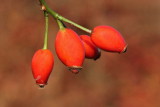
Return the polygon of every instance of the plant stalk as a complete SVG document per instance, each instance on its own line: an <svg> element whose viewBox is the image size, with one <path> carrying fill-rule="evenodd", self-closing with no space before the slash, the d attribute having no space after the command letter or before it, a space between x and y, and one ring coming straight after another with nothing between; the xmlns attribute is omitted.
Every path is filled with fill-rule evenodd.
<svg viewBox="0 0 160 107"><path fill-rule="evenodd" d="M91 30L84 27L66 18L60 15L54 11L50 8L49 7L45 1L46 0L39 0L41 4L41 5L45 7L45 11L46 11L54 17L54 18L64 22L66 22L73 25L74 26L88 33L89 33L93 32Z"/></svg>
<svg viewBox="0 0 160 107"><path fill-rule="evenodd" d="M47 49L48 45L48 21L49 23L48 18L48 14L45 10L44 12L45 22L45 27L44 40L44 44L43 49Z"/></svg>

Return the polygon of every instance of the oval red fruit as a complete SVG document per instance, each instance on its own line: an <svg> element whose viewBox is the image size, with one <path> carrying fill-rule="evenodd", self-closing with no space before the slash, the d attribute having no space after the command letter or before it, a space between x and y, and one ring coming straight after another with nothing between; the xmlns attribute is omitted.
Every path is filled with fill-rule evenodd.
<svg viewBox="0 0 160 107"><path fill-rule="evenodd" d="M80 38L77 33L70 29L66 28L64 29L60 29L58 33L57 34L56 38L55 45L56 52L58 57L64 65L68 66L70 71L72 71L74 73L78 73L82 67L81 67L84 61L85 56L85 52L83 44Z"/></svg>
<svg viewBox="0 0 160 107"><path fill-rule="evenodd" d="M80 39L81 38L84 45L85 51L85 57L90 59L94 59L94 60L98 59L101 55L100 49L97 48L92 41L90 36L86 35L80 35Z"/></svg>
<svg viewBox="0 0 160 107"><path fill-rule="evenodd" d="M91 35L91 38L94 44L101 49L106 50L104 51L115 52L121 53L126 51L127 45L124 39L120 33L115 29L113 27L107 26L98 26L94 28Z"/></svg>
<svg viewBox="0 0 160 107"><path fill-rule="evenodd" d="M38 49L40 50L36 51L32 59L32 66L31 64L32 68L32 71L34 78L35 79L37 84L42 88L46 85L51 72L52 72L53 67L54 63L54 59L53 55L50 50L46 49Z"/></svg>

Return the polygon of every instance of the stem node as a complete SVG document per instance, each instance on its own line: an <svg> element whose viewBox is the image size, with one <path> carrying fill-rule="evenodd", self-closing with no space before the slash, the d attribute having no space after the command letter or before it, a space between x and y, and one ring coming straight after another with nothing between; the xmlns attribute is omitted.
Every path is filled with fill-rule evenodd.
<svg viewBox="0 0 160 107"><path fill-rule="evenodd" d="M43 5L42 4L41 9L42 11L46 11L46 7Z"/></svg>
<svg viewBox="0 0 160 107"><path fill-rule="evenodd" d="M50 9L45 1L46 0L39 0L42 5L43 7L44 5L44 10L48 12L50 14L57 20L57 19L64 22L68 23L84 31L88 33L89 33L93 32L91 30L84 27L66 18L60 15L51 9ZM42 10L43 10L43 9L42 8Z"/></svg>

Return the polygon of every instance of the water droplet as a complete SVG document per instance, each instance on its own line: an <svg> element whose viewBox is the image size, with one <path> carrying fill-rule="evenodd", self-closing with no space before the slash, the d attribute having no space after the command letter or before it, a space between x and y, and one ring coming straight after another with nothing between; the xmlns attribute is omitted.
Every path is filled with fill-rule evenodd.
<svg viewBox="0 0 160 107"><path fill-rule="evenodd" d="M35 80L36 80L36 81L40 79L41 77L39 74Z"/></svg>

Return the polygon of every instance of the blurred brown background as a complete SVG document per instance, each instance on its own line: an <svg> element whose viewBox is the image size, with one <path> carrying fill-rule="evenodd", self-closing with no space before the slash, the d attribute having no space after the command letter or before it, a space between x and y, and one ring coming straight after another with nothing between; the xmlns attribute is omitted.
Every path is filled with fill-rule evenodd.
<svg viewBox="0 0 160 107"><path fill-rule="evenodd" d="M54 69L49 79L48 84L44 89L39 89L34 80L31 71L30 65L32 57L35 51L43 47L44 20L43 15L38 0L2 0L0 8L0 49L1 47L0 56L0 81L1 85L0 90L0 107L160 107L160 31L160 0L46 0L50 7L65 17L91 29L98 25L109 25L119 30L123 35L128 44L128 51L124 54L119 54L103 52L101 58L96 61L86 59L82 71L77 76L68 71L66 67L60 62L55 53L54 45L54 41L58 28L56 23L52 17L50 17L49 32L49 49L54 53L55 61ZM68 25L80 34L85 33L72 26Z"/></svg>

